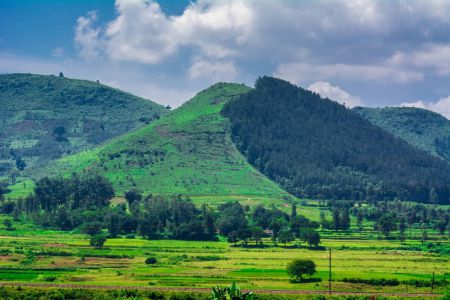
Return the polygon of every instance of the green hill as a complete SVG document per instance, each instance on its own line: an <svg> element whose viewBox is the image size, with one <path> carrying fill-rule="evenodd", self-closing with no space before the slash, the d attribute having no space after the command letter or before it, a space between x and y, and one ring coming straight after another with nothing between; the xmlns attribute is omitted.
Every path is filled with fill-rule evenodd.
<svg viewBox="0 0 450 300"><path fill-rule="evenodd" d="M0 179L15 182L15 177L32 176L41 168L52 161L61 157L94 147L107 140L147 124L169 111L162 106L157 104L96 82L70 79L62 77L25 74L7 74L0 76L0 146Z"/></svg>
<svg viewBox="0 0 450 300"><path fill-rule="evenodd" d="M231 140L228 120L219 113L226 102L251 89L243 85L219 83L199 93L192 99L162 118L145 127L122 136L98 148L67 157L61 160L53 170L60 170L67 175L74 171L80 171L88 169L99 171L111 180L118 194L133 188L139 189L147 193L170 194L183 194L193 196L202 196L202 199L239 197L252 198L264 195L279 196L288 194L246 162L245 157L239 153Z"/></svg>
<svg viewBox="0 0 450 300"><path fill-rule="evenodd" d="M440 157L450 162L450 121L441 115L437 113L427 110L418 108L402 107L372 108L359 107L352 109L366 119L396 136L421 149L428 152L433 155Z"/></svg>
<svg viewBox="0 0 450 300"><path fill-rule="evenodd" d="M285 81L264 76L257 81L255 89L226 104L222 113L231 120L233 139L241 152L245 154L249 162L263 173L297 196L333 199L357 199L380 200L398 198L402 200L449 203L450 189L450 166L444 161L416 148L365 120L356 113L329 99L322 99L319 95L295 86Z"/></svg>

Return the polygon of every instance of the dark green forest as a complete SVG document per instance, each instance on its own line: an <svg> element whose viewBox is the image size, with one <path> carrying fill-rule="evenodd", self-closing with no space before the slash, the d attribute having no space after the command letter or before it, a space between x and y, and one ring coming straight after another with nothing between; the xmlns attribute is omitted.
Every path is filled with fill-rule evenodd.
<svg viewBox="0 0 450 300"><path fill-rule="evenodd" d="M393 107L379 108L355 107L353 110L366 119L396 136L406 141L412 145L429 153L450 162L450 121L440 114L424 109L409 107Z"/></svg>
<svg viewBox="0 0 450 300"><path fill-rule="evenodd" d="M346 199L374 201L399 199L430 203L449 203L450 189L450 166L444 161L414 147L371 123L345 107L328 99L322 99L318 94L308 91L282 80L263 76L256 81L255 89L226 104L222 112L231 121L233 139L238 148L247 158L249 162L264 174L277 182L287 190L297 196L324 199Z"/></svg>

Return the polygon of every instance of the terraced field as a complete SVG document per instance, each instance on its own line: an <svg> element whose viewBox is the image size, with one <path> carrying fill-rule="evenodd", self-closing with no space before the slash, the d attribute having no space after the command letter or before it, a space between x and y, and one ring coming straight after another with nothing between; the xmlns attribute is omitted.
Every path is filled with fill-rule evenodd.
<svg viewBox="0 0 450 300"><path fill-rule="evenodd" d="M85 235L38 230L25 232L15 232L1 231L0 246L0 278L3 283L65 284L84 286L98 286L174 288L209 288L217 284L225 285L235 281L239 283L242 288L254 290L288 290L318 291L328 289L328 253L325 248L332 248L332 281L333 290L350 292L429 293L431 274L435 272L435 278L439 282L443 279L450 280L450 256L441 255L420 251L420 242L408 241L402 244L396 241L366 240L350 240L331 238L323 239L322 248L313 250L303 247L296 242L285 247L273 245L272 241L266 240L264 248L245 247L235 247L224 241L215 242L155 241L122 238L110 239L106 242L104 249L95 249L89 246L89 241ZM290 282L285 270L286 264L293 258L311 258L317 265L318 273L308 282L299 284ZM398 285L378 285L346 282L356 279L369 280L394 279L400 281ZM153 265L144 264L146 257L155 257L158 262ZM434 292L444 293L449 286L437 285Z"/></svg>

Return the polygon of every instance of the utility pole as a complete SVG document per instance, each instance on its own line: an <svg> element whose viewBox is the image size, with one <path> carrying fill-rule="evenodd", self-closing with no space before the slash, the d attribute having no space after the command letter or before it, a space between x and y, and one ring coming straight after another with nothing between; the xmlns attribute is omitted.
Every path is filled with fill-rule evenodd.
<svg viewBox="0 0 450 300"><path fill-rule="evenodd" d="M329 270L328 287L328 292L331 296L331 284L332 276L331 274L332 264L331 247L329 249Z"/></svg>

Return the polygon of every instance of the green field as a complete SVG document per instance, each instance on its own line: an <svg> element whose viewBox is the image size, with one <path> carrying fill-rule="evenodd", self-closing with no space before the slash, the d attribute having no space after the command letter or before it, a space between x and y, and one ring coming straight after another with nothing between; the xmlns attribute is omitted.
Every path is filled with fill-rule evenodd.
<svg viewBox="0 0 450 300"><path fill-rule="evenodd" d="M209 288L217 284L225 285L235 281L243 288L255 290L326 290L328 285L328 253L325 248L332 248L332 285L334 291L413 292L426 293L430 291L430 286L418 287L410 280L416 280L429 285L433 271L437 281L443 279L450 280L450 256L426 252L418 240L409 240L405 242L367 239L368 235L348 235L344 237L323 231L322 249L309 249L296 242L289 244L286 248L266 240L264 248L246 247L235 247L224 241L212 242L130 239L124 238L108 239L103 250L90 247L87 235L43 230L32 230L32 224L14 223L15 231L0 230L0 278L1 282L50 283L108 286L185 287ZM318 273L314 276L315 280L307 283L291 283L285 271L286 264L293 258L303 258L312 259L317 265ZM400 281L400 285L390 286L345 282L345 279L396 279ZM147 257L155 257L158 261L153 266L143 263ZM442 293L448 291L448 286L435 286L435 292ZM448 240L442 238L433 242L448 244ZM439 235L432 235L436 240Z"/></svg>

